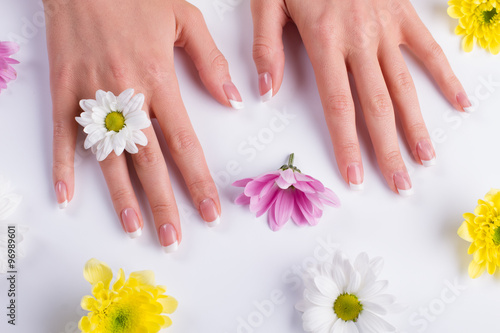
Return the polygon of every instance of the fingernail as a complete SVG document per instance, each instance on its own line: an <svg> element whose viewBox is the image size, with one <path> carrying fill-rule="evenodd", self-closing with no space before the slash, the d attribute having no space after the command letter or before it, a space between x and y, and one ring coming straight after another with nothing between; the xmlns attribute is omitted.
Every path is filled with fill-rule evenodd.
<svg viewBox="0 0 500 333"><path fill-rule="evenodd" d="M347 172L349 184L351 189L353 190L360 191L364 189L363 176L361 169L361 167L359 163L353 163L348 166Z"/></svg>
<svg viewBox="0 0 500 333"><path fill-rule="evenodd" d="M473 113L475 110L475 109L472 105L468 97L465 93L460 92L460 93L457 94L457 100L458 102L465 112L469 113Z"/></svg>
<svg viewBox="0 0 500 333"><path fill-rule="evenodd" d="M434 149L431 143L430 144L427 140L423 140L416 144L417 145L416 150L417 148L417 153L422 163L425 167L429 167L435 165L436 163L436 157Z"/></svg>
<svg viewBox="0 0 500 333"><path fill-rule="evenodd" d="M202 201L199 206L200 213L203 219L203 220L207 222L208 226L213 227L217 226L220 222L220 217L216 206L213 200L209 198Z"/></svg>
<svg viewBox="0 0 500 333"><path fill-rule="evenodd" d="M244 108L244 104L241 97L239 92L235 85L231 82L227 82L223 84L223 89L225 93L228 100L233 108L238 110Z"/></svg>
<svg viewBox="0 0 500 333"><path fill-rule="evenodd" d="M175 228L170 224L163 224L159 229L159 235L161 246L162 246L165 253L171 253L176 252L178 248L178 244L177 235Z"/></svg>
<svg viewBox="0 0 500 333"><path fill-rule="evenodd" d="M122 221L122 225L125 231L129 237L133 239L138 237L142 235L142 230L139 219L134 209L130 208L127 208L122 211L121 217Z"/></svg>
<svg viewBox="0 0 500 333"><path fill-rule="evenodd" d="M262 102L266 102L270 101L273 96L272 79L270 73L266 72L259 75L259 88L261 99Z"/></svg>
<svg viewBox="0 0 500 333"><path fill-rule="evenodd" d="M413 190L410 177L406 171L399 171L401 172L396 172L393 177L395 185L397 189L399 194L402 196L410 196L413 194Z"/></svg>
<svg viewBox="0 0 500 333"><path fill-rule="evenodd" d="M68 203L67 193L67 189L66 184L62 181L58 181L55 185L55 190L58 203L60 209L63 209L67 207Z"/></svg>

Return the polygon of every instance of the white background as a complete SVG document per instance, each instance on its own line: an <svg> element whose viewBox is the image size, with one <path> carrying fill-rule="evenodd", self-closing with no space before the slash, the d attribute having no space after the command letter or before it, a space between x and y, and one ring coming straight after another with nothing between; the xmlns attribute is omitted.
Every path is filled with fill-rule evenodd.
<svg viewBox="0 0 500 333"><path fill-rule="evenodd" d="M295 28L288 25L284 36L287 59L284 82L280 92L268 106L261 104L258 97L257 76L251 56L252 26L249 1L222 0L218 3L232 4L226 12L218 13L212 0L192 1L201 9L216 42L229 61L232 76L244 99L247 108L237 111L222 107L203 88L192 64L182 50L176 53L176 66L184 101L205 152L210 169L218 180L223 211L222 224L214 230L209 229L196 214L178 170L167 156L177 201L182 211L183 242L177 254L165 255L160 248L143 191L136 185L146 221L143 237L131 241L121 229L95 158L79 146L76 163L76 195L68 208L62 212L57 206L51 179L51 104L44 28L40 23L42 8L38 2L0 0L0 40L7 40L12 33L28 38L17 55L19 76L0 97L0 173L10 179L24 199L19 209L9 221L30 225L25 244L28 256L19 262L17 327L6 325L7 283L2 276L0 288L0 332L73 332L81 314L77 311L81 297L90 292L90 285L83 279L82 270L87 259L95 257L108 263L115 271L121 267L128 273L135 270L153 269L159 283L169 286L168 293L179 299L179 310L171 316L174 323L168 332L199 333L302 332L300 315L293 307L303 291L296 270L325 254L322 244L335 243L351 258L364 250L371 256L382 256L385 261L382 277L390 281L389 289L407 309L388 318L402 332L498 332L500 325L498 318L500 287L498 277L485 275L474 281L467 276L467 266L471 258L466 253L468 244L456 235L463 213L472 211L478 199L493 187L500 187L499 122L500 86L490 92L483 82L490 76L493 81L500 82L499 58L478 49L468 55L460 50L460 38L452 33L457 22L446 15L446 1L414 0L417 10L447 54L453 67L470 95L479 97L476 113L469 117L452 109L426 71L414 57L404 53L417 87L424 116L435 143L439 164L431 169L420 166L410 156L406 144L402 141L402 150L413 180L415 196L403 199L389 190L378 168L364 122L358 121L365 169L365 190L362 194L350 191L338 172L309 60ZM301 170L318 178L339 195L343 204L340 209L328 208L318 227L299 228L290 222L279 232L271 232L264 217L257 219L247 209L231 203L242 190L227 185L226 166L236 161L241 167L230 181L263 173L281 166L290 152L295 152L297 165ZM262 134L276 115L284 110L294 116L283 131L273 133L273 138L253 159L239 153L236 148L250 137ZM264 316L258 312L255 302L267 301L275 292L283 294L282 301ZM26 21L40 25L26 36ZM241 321L249 322L257 327L237 330ZM461 285L459 290L450 289L449 283ZM418 311L427 311L431 314L425 319Z"/></svg>

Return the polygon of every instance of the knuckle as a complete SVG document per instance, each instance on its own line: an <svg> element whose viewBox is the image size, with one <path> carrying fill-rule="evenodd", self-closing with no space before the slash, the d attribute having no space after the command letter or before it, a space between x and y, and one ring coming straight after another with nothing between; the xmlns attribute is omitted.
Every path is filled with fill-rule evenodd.
<svg viewBox="0 0 500 333"><path fill-rule="evenodd" d="M187 184L189 189L193 192L202 193L206 197L216 197L217 195L217 191L214 183L212 179L211 178L207 179L196 180Z"/></svg>
<svg viewBox="0 0 500 333"><path fill-rule="evenodd" d="M133 155L136 165L140 168L148 168L153 167L161 163L162 159L161 155L148 146L144 146L139 149L138 153Z"/></svg>
<svg viewBox="0 0 500 333"><path fill-rule="evenodd" d="M254 39L253 48L252 53L254 61L265 60L271 55L273 51L269 39L263 36L256 36Z"/></svg>
<svg viewBox="0 0 500 333"><path fill-rule="evenodd" d="M59 160L53 162L52 170L54 175L59 175L63 174L69 170L69 171L73 170L73 166L70 162Z"/></svg>
<svg viewBox="0 0 500 333"><path fill-rule="evenodd" d="M391 150L384 154L383 158L386 165L395 166L401 164L402 164L402 158L399 150Z"/></svg>
<svg viewBox="0 0 500 333"><path fill-rule="evenodd" d="M130 190L129 190L125 188L119 188L121 189L117 189L111 192L111 197L113 201L114 202L118 203L118 202L126 204L131 198L133 195Z"/></svg>
<svg viewBox="0 0 500 333"><path fill-rule="evenodd" d="M424 122L415 122L407 125L407 129L409 133L418 134L419 136L425 133L426 135L427 133L427 128Z"/></svg>
<svg viewBox="0 0 500 333"><path fill-rule="evenodd" d="M405 71L402 71L397 74L396 75L395 79L396 87L401 93L408 93L414 90L414 84L412 79L409 73Z"/></svg>
<svg viewBox="0 0 500 333"><path fill-rule="evenodd" d="M224 72L228 71L228 62L222 53L215 46L214 49L210 52L211 64L213 70L220 72Z"/></svg>
<svg viewBox="0 0 500 333"><path fill-rule="evenodd" d="M348 94L343 93L337 94L329 95L326 100L327 104L327 111L330 112L336 116L344 117L346 116L350 116L353 110L354 106L351 98Z"/></svg>
<svg viewBox="0 0 500 333"><path fill-rule="evenodd" d="M174 134L171 139L171 143L169 147L174 154L190 154L199 148L199 143L196 137L192 131L186 130L181 130Z"/></svg>
<svg viewBox="0 0 500 333"><path fill-rule="evenodd" d="M334 33L337 29L337 26L335 24L336 21L332 14L326 12L319 17L311 26L311 32L313 37L318 39L322 43L331 43L334 38Z"/></svg>
<svg viewBox="0 0 500 333"><path fill-rule="evenodd" d="M120 82L126 81L127 77L127 68L124 64L119 61L112 61L110 65L109 66L109 70L113 80Z"/></svg>
<svg viewBox="0 0 500 333"><path fill-rule="evenodd" d="M435 61L440 59L444 57L444 53L440 45L434 40L433 39L430 43L428 48L427 49L427 56Z"/></svg>
<svg viewBox="0 0 500 333"><path fill-rule="evenodd" d="M53 135L54 141L59 142L66 142L71 135L71 131L66 124L61 121L54 121L53 128Z"/></svg>
<svg viewBox="0 0 500 333"><path fill-rule="evenodd" d="M157 216L162 216L169 217L177 211L177 208L174 202L164 201L159 201L151 205L151 209L154 215Z"/></svg>
<svg viewBox="0 0 500 333"><path fill-rule="evenodd" d="M393 109L392 102L387 94L383 93L385 94L376 94L372 99L372 104L371 113L374 117L381 118L387 118L387 117L392 115L393 113Z"/></svg>

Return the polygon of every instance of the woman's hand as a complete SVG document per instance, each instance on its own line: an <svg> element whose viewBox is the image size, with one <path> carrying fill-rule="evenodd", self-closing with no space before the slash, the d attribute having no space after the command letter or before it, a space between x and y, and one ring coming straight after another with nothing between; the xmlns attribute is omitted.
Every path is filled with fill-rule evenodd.
<svg viewBox="0 0 500 333"><path fill-rule="evenodd" d="M411 194L412 184L400 153L397 137L393 104L397 108L406 137L415 159L427 167L434 164L436 156L420 110L415 87L399 48L400 45L406 45L425 65L432 74L446 97L457 110L472 112L471 104L462 86L452 70L442 50L421 21L408 0L322 0L314 1L292 0L251 0L254 25L254 43L253 54L259 76L260 93L264 100L271 98L279 89L282 82L285 56L283 51L282 36L283 27L290 19L296 24L313 65L327 123L331 136L339 169L344 179L355 190L363 187L363 169L355 123L355 110L348 79L348 72L352 73L358 91L363 112L380 167L387 182L392 190L403 195Z"/></svg>
<svg viewBox="0 0 500 333"><path fill-rule="evenodd" d="M208 169L201 146L195 134L182 101L174 68L174 46L184 47L193 60L204 84L217 101L227 106L240 107L242 103L240 96L230 77L227 62L216 46L208 31L202 15L198 9L183 0L151 0L147 1L127 0L118 1L106 0L70 1L54 10L46 8L48 49L49 53L54 127L53 158L53 178L58 201L63 206L70 202L74 194L74 155L78 127L75 118L83 111L78 107L80 99L94 98L96 90L101 89L112 92L117 95L129 87L145 95L145 109L153 117L157 118L172 155L182 174L195 204L204 220L213 226L218 223L221 210L217 191ZM176 249L181 240L180 220L166 165L153 126L143 130L149 143L132 156L133 164L149 200L160 242L166 252L170 252ZM143 220L130 178L125 155L117 156L112 152L100 165L104 175L118 216L125 231L132 237L140 235L143 225Z"/></svg>

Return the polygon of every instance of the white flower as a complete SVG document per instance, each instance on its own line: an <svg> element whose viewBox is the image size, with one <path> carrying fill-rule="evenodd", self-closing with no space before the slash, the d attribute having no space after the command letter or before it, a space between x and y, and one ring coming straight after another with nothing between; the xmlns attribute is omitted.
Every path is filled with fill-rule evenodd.
<svg viewBox="0 0 500 333"><path fill-rule="evenodd" d="M141 109L144 102L144 95L140 94L134 95L134 89L127 89L117 97L113 93L100 90L96 91L96 100L90 99L80 101L80 106L85 112L81 113L80 117L76 117L77 122L84 127L84 131L87 135L84 145L85 149L91 148L93 153L96 154L98 161L102 161L114 150L117 156L121 155L124 150L132 154L139 152L136 144L143 146L147 145L148 141L146 136L141 130L150 126L151 122L148 118L146 112Z"/></svg>
<svg viewBox="0 0 500 333"><path fill-rule="evenodd" d="M395 301L393 296L383 293L389 282L382 280L376 280L382 268L383 263L381 258L370 259L366 253L360 253L353 264L343 256L341 252L337 252L334 256L332 261L319 264L309 272L304 280L305 286L302 300L296 305L296 309L302 312L303 327L306 332L323 333L373 333L390 332L395 331L394 327L381 318L393 306Z"/></svg>
<svg viewBox="0 0 500 333"><path fill-rule="evenodd" d="M24 257L24 249L18 245L24 239L24 234L29 229L25 226L3 222L6 219L16 210L22 200L22 196L11 192L11 187L10 182L5 179L4 177L0 176L0 222L0 247L0 274L5 274L8 270L8 228L10 226L16 226L16 232L15 240L16 244L16 257Z"/></svg>

